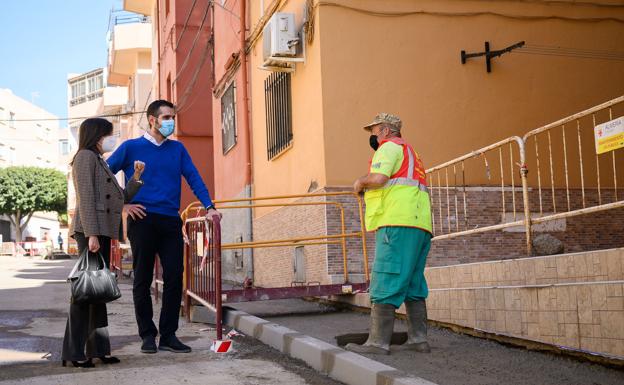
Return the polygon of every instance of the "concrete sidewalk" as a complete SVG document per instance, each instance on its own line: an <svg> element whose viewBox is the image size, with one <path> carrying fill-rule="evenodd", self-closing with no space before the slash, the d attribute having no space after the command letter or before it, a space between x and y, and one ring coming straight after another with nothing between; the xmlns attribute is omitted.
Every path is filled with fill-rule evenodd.
<svg viewBox="0 0 624 385"><path fill-rule="evenodd" d="M236 340L234 354L220 355L210 352L209 348L215 336L214 330L203 324L188 324L181 319L178 336L195 350L190 354L177 354L166 352L151 355L141 354L132 304L131 283L127 280L120 284L124 296L108 306L112 353L122 360L121 364L109 366L97 363L94 369L63 368L60 364L60 354L68 307L69 289L65 279L75 260L49 261L28 258L0 257L0 384L116 384L177 384L183 382L189 384L304 384L333 385L339 383L249 337L243 337ZM155 319L158 318L159 303L155 308Z"/></svg>

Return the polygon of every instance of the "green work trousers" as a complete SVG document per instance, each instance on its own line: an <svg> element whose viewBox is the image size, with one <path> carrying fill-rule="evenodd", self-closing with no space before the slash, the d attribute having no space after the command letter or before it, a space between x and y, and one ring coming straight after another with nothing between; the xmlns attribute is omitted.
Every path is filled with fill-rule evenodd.
<svg viewBox="0 0 624 385"><path fill-rule="evenodd" d="M421 229L408 227L383 227L376 230L376 251L371 280L370 293L371 302L376 303L394 305L397 309L403 302L426 299L428 295L428 288L424 273L427 255L431 244L431 234Z"/></svg>

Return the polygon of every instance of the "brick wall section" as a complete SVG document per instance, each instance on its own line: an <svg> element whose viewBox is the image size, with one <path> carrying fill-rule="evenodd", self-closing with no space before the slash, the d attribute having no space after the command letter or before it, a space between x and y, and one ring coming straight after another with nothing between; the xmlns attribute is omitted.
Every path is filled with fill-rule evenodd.
<svg viewBox="0 0 624 385"><path fill-rule="evenodd" d="M272 240L292 238L317 236L326 234L325 212L325 206L292 206L290 207L283 207L254 219L253 227L254 241ZM254 282L256 286L265 287L290 287L294 280L294 268L293 264L294 246L286 247L258 248L254 249ZM304 246L306 274L306 282L313 282L328 283L327 268L327 245L322 245ZM295 202L323 202L325 198L305 198Z"/></svg>
<svg viewBox="0 0 624 385"><path fill-rule="evenodd" d="M501 230L436 241L432 244L428 262L428 266L443 266L455 264L514 258L526 256L525 236L523 232L509 232ZM484 189L470 189L466 193L466 215L464 215L463 194L459 189L458 196L457 216L453 189L449 190L450 206L447 205L446 190L432 189L432 210L435 217L436 235L449 233L449 225L455 232L459 223L459 231L499 224L502 217L502 199L500 190ZM618 247L624 247L624 239L621 235L624 231L624 208L566 218L566 231L549 233L564 242L565 252L576 252ZM555 205L558 212L567 211L567 194L565 189L556 189L555 194ZM547 213L554 213L551 190L542 190L542 212ZM570 210L582 208L582 193L580 189L570 190ZM530 206L533 214L539 213L539 194L536 188L529 192ZM598 205L598 194L596 189L585 191L586 207ZM523 219L522 193L516 191L516 209L519 219ZM615 200L613 189L601 191L602 203L609 203ZM505 193L506 212L511 213L513 209L511 191ZM440 218L440 210L442 214L442 229ZM449 206L451 214L449 221L448 211Z"/></svg>
<svg viewBox="0 0 624 385"><path fill-rule="evenodd" d="M356 198L350 195L327 197L328 201L338 202L342 205L345 211L345 233L356 233L361 231L361 225L359 211L359 206ZM362 241L362 237L351 237L346 239L347 249L348 272L352 274L363 274L364 270ZM343 274L344 267L344 262L341 245L328 245L328 260L329 274L339 275ZM326 214L327 226L328 234L339 234L342 232L340 215L340 210L334 206L328 206ZM367 233L366 238L367 252L369 264L369 271L372 266L375 254L375 248L374 233ZM348 187L327 187L322 191L329 192L334 192L349 191Z"/></svg>

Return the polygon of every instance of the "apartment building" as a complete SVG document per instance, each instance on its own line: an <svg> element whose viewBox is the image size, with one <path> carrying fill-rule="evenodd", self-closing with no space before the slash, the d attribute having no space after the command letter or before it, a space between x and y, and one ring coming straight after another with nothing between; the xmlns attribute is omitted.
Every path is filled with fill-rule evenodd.
<svg viewBox="0 0 624 385"><path fill-rule="evenodd" d="M68 75L67 84L68 132L67 139L67 146L63 140L60 145L62 150L69 149L68 153L63 155L64 159L68 164L78 147L79 129L81 123L88 117L105 116L114 124L114 135L120 137L123 125L123 117L118 115L125 110L128 94L127 87L107 86L105 68L98 68L87 72L79 74L72 73ZM68 220L70 225L75 212L76 198L70 167L68 168ZM75 243L72 239L68 239L66 243L71 248Z"/></svg>
<svg viewBox="0 0 624 385"><path fill-rule="evenodd" d="M59 136L60 132L58 117L38 106L16 95L9 89L0 89L0 167L19 166L31 166L64 170L61 165L60 144ZM46 232L52 237L57 235L60 227L56 213L35 212L23 234L23 240L42 240ZM0 231L3 241L10 241L15 239L15 231L8 218L0 218Z"/></svg>
<svg viewBox="0 0 624 385"><path fill-rule="evenodd" d="M119 125L119 135L121 141L142 135L147 126L147 120L144 113L152 97L152 64L151 60L152 38L152 30L151 17L121 10L111 11L108 36L107 87L105 91L105 102L108 98L111 103L119 106L117 113L125 114L118 119Z"/></svg>

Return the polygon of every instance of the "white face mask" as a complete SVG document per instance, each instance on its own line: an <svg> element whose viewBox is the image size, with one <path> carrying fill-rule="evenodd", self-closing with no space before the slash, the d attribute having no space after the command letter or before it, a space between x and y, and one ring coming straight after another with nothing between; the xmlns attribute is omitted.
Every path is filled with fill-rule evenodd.
<svg viewBox="0 0 624 385"><path fill-rule="evenodd" d="M102 144L102 151L105 153L111 152L115 149L117 142L117 138L114 136L108 136L103 139Z"/></svg>

